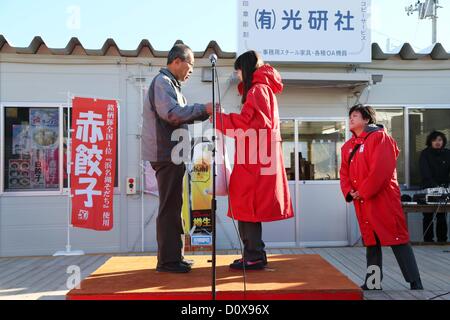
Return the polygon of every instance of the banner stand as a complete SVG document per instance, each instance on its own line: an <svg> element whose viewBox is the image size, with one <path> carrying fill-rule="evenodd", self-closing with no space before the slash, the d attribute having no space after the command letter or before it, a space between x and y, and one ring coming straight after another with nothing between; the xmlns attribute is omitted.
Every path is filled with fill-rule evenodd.
<svg viewBox="0 0 450 320"><path fill-rule="evenodd" d="M52 255L55 256L74 256L85 255L84 251L80 250L72 250L70 242L70 230L73 226L71 224L71 204L72 200L71 187L71 182L70 178L71 170L71 132L73 132L73 129L71 129L71 119L70 114L72 97L69 91L67 94L68 119L67 128L67 138L68 136L67 145L67 163L66 168L68 185L67 194L68 192L67 205L67 242L65 251L58 251Z"/></svg>
<svg viewBox="0 0 450 320"><path fill-rule="evenodd" d="M141 235L141 252L145 252L145 240L144 236L145 226L144 218L145 210L144 206L145 206L144 202L145 188L145 169L144 162L141 158L140 161L141 177L140 176L141 184ZM141 133L140 140L141 138L140 145L142 145L142 124L141 126ZM141 151L139 152L142 158L142 154L142 146L140 146Z"/></svg>

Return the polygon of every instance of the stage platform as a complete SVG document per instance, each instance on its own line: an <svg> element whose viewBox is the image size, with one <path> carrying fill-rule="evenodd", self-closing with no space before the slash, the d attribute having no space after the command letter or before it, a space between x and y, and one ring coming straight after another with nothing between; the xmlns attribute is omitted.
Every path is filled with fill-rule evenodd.
<svg viewBox="0 0 450 320"><path fill-rule="evenodd" d="M269 255L266 269L258 271L246 271L247 289L244 295L243 275L241 271L230 270L228 266L232 261L241 256L225 255L217 256L217 264L216 299L221 300L352 300L363 300L363 292L359 287L320 256L316 255L300 254L302 255ZM70 300L208 300L212 299L211 290L211 265L208 261L212 256L185 256L195 261L192 271L186 274L160 273L156 271L156 256L127 256L113 257L82 282L80 288L69 291L66 298Z"/></svg>

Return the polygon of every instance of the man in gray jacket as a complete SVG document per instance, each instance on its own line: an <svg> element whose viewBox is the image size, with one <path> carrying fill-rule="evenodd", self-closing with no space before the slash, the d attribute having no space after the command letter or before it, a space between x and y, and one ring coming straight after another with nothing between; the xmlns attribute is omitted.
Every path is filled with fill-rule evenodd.
<svg viewBox="0 0 450 320"><path fill-rule="evenodd" d="M212 113L212 103L187 105L187 101L181 92L181 82L186 81L192 72L194 64L194 56L192 50L184 44L177 44L169 52L167 63L167 68L162 68L157 76L153 79L144 103L142 139L142 157L144 161L149 161L155 171L160 201L157 222L157 228L158 258L157 271L166 272L185 273L191 270L190 264L183 260L182 253L183 243L181 239L183 232L181 215L182 205L182 184L185 171L185 165L171 158L172 150L178 143L178 141L172 141L172 133L178 129L188 130L187 125L197 121L207 120Z"/></svg>

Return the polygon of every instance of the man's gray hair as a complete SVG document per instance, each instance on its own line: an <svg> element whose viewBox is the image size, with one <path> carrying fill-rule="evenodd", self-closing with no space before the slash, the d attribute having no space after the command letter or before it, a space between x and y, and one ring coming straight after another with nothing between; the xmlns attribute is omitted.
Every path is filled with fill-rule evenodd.
<svg viewBox="0 0 450 320"><path fill-rule="evenodd" d="M191 48L186 45L182 44L175 44L169 52L167 62L168 65L172 63L175 59L179 58L183 61L185 61L188 57L190 52L192 52Z"/></svg>

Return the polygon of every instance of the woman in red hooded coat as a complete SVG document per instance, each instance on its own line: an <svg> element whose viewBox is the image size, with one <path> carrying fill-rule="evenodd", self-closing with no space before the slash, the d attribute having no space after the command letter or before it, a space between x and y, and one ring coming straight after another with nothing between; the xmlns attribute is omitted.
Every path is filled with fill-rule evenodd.
<svg viewBox="0 0 450 320"><path fill-rule="evenodd" d="M280 75L273 67L264 63L255 51L249 51L238 57L234 66L241 82L238 88L242 96L243 105L240 114L219 114L216 121L216 127L226 135L235 138L235 157L234 166L230 179L228 216L238 221L240 237L244 245L244 257L233 262L230 267L234 269L263 269L267 263L262 236L262 222L267 222L286 219L293 217L293 209L288 187L288 183L283 160L279 118L277 100L275 95L282 92L283 86Z"/></svg>
<svg viewBox="0 0 450 320"><path fill-rule="evenodd" d="M363 241L367 249L367 271L365 283L361 285L363 289L381 289L382 269L382 246L391 246L404 277L406 281L410 283L411 289L422 289L419 272L409 240L409 235L405 217L401 203L401 196L396 173L396 161L399 154L399 150L394 139L388 135L383 126L375 124L376 118L375 111L370 106L356 105L349 110L350 128L354 136L342 146L342 160L340 172L341 189L347 202L353 201ZM377 267L379 274L372 274L373 267ZM375 282L375 276L379 276L379 281Z"/></svg>

